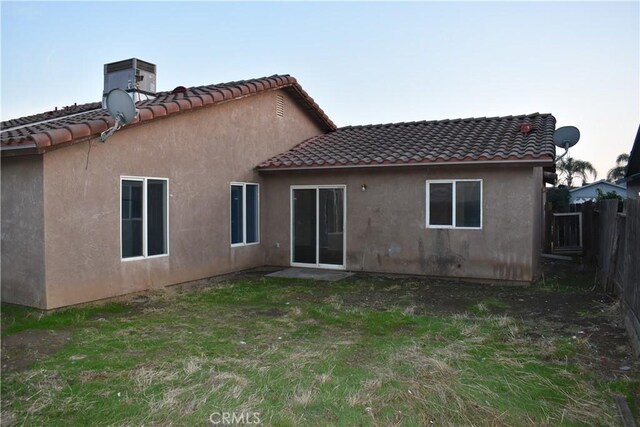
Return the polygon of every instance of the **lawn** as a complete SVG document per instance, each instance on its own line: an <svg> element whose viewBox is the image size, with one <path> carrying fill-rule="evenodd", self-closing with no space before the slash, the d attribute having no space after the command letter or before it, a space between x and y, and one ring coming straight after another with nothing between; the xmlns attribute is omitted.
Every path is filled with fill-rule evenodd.
<svg viewBox="0 0 640 427"><path fill-rule="evenodd" d="M6 304L2 306L3 359L2 394L3 425L211 425L231 421L275 426L322 425L620 425L612 393L623 393L632 405L639 382L624 335L618 324L614 305L604 296L592 292L587 285L563 285L563 278L547 279L544 284L527 288L509 288L412 278L394 278L364 275L333 283L271 278L253 274L138 295L132 298L47 313Z"/></svg>

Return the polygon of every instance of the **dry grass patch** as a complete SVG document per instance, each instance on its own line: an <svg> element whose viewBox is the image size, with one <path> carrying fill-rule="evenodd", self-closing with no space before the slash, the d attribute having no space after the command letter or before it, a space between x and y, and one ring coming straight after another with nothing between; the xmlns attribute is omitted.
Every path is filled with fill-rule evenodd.
<svg viewBox="0 0 640 427"><path fill-rule="evenodd" d="M501 425L616 424L615 415L609 404L606 388L577 363L592 345L585 334L580 340L562 334L564 325L537 322L533 324L495 313L505 312L502 294L480 298L477 290L459 306L471 313L436 315L418 293L399 294L410 285L385 281L324 284L320 291L316 283L244 278L173 296L153 295L148 302L137 303L133 310L97 321L92 318L74 323L73 338L64 348L39 363L34 371L9 373L3 377L3 413L10 414L22 425L204 425L212 411L259 412L263 425ZM85 358L70 360L81 353Z"/></svg>
<svg viewBox="0 0 640 427"><path fill-rule="evenodd" d="M313 388L303 386L299 384L295 388L294 392L292 396L292 399L295 404L303 406L307 406L313 402L315 398L316 392Z"/></svg>

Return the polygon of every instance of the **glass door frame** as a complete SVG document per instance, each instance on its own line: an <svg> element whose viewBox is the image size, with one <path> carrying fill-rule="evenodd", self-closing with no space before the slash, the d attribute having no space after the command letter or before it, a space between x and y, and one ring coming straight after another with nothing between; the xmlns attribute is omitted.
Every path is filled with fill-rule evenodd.
<svg viewBox="0 0 640 427"><path fill-rule="evenodd" d="M290 185L290 265L296 267L318 268L327 269L346 270L347 234L347 189L346 185ZM319 253L320 249L319 230L320 189L343 189L343 256L342 265L332 264L323 264L319 262ZM316 201L315 205L316 211L316 263L304 263L294 262L294 228L295 224L294 211L294 190L299 190L302 189L315 189Z"/></svg>

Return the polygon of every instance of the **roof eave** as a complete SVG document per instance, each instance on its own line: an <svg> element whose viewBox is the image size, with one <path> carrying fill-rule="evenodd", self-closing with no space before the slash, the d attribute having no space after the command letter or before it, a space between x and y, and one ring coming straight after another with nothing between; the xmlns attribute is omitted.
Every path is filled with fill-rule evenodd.
<svg viewBox="0 0 640 427"><path fill-rule="evenodd" d="M29 155L41 154L42 151L39 149L35 143L24 143L19 145L13 146L0 146L0 153L1 157L13 157Z"/></svg>

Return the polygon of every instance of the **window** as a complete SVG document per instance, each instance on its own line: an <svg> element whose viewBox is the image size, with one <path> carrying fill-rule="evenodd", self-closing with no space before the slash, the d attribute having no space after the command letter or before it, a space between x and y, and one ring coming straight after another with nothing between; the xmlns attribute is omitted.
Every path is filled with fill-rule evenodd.
<svg viewBox="0 0 640 427"><path fill-rule="evenodd" d="M258 184L246 183L232 183L231 186L231 246L238 246L259 243L259 188Z"/></svg>
<svg viewBox="0 0 640 427"><path fill-rule="evenodd" d="M121 182L121 259L143 258L164 255L168 255L168 179L159 178L122 177Z"/></svg>
<svg viewBox="0 0 640 427"><path fill-rule="evenodd" d="M479 229L482 225L482 180L427 180L426 185L426 198L427 202L426 217L426 224L428 228L464 228Z"/></svg>

